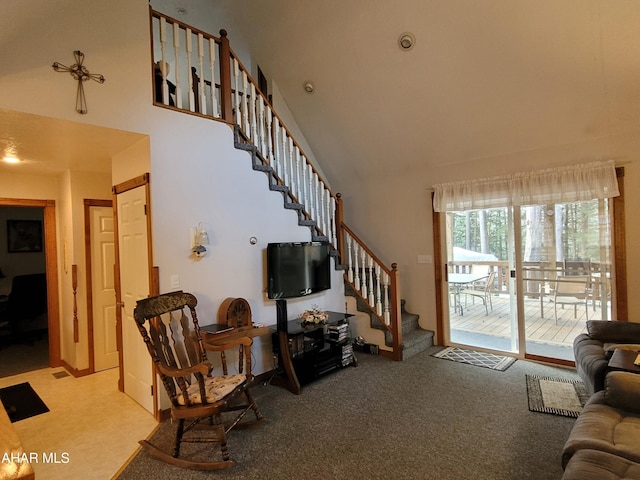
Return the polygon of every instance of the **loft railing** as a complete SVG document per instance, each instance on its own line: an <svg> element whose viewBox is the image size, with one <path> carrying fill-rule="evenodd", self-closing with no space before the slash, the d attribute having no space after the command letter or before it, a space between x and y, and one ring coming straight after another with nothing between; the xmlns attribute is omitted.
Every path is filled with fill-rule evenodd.
<svg viewBox="0 0 640 480"><path fill-rule="evenodd" d="M393 337L393 357L399 359L401 354L401 335L397 269L384 266L356 236L344 225L339 194L334 194L292 135L238 57L230 47L226 32L221 29L219 38L185 24L150 8L153 59L154 99L155 104L224 122L237 129L244 141L254 146L262 163L271 168L278 184L286 186L291 202L300 204L305 218L315 223L316 236L328 240L340 255L341 263L347 264L346 278Z"/></svg>

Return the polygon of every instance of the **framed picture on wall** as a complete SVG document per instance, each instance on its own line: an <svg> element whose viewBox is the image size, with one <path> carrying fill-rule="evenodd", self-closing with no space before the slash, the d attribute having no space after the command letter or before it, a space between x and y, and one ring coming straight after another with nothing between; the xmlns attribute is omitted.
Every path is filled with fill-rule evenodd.
<svg viewBox="0 0 640 480"><path fill-rule="evenodd" d="M42 222L39 220L7 220L7 237L8 253L41 252L43 249Z"/></svg>

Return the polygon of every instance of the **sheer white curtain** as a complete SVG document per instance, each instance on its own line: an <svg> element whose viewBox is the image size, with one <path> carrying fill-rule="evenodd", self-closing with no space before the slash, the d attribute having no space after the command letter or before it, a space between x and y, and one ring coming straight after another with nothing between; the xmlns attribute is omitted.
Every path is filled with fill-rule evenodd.
<svg viewBox="0 0 640 480"><path fill-rule="evenodd" d="M434 185L435 191L433 205L435 212L470 210L501 207L584 201L618 196L619 192L614 162L610 160L513 174L509 175L466 181L451 182Z"/></svg>

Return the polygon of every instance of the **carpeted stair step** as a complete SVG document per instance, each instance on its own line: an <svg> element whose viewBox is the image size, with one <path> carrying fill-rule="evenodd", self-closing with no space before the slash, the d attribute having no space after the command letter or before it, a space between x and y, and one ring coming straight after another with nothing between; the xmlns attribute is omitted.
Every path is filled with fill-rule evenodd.
<svg viewBox="0 0 640 480"><path fill-rule="evenodd" d="M406 360L424 351L433 346L433 342L434 332L429 330L420 329L410 331L407 335L403 334L403 340L402 361Z"/></svg>
<svg viewBox="0 0 640 480"><path fill-rule="evenodd" d="M433 340L434 332L422 329L419 325L419 315L411 313L406 310L406 301L401 299L402 336L403 334L402 357L403 361L433 346ZM379 319L372 311L368 304L358 295L351 284L345 280L345 295L353 296L356 300L356 307L358 311L368 314L370 319L370 327L376 329L383 331L385 338L385 343L388 347L393 345L393 340L391 335Z"/></svg>

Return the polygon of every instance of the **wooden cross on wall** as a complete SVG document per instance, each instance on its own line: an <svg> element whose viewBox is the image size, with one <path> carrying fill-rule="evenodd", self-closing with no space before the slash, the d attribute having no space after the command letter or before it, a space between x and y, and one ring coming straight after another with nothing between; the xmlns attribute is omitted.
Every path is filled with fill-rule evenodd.
<svg viewBox="0 0 640 480"><path fill-rule="evenodd" d="M98 74L91 74L85 66L83 65L84 55L81 51L77 50L73 52L76 63L68 67L55 61L52 65L53 69L57 72L69 72L73 78L78 81L76 100L76 109L78 113L83 114L87 113L86 99L84 91L83 83L90 79L95 81L101 84L105 82L105 76Z"/></svg>

